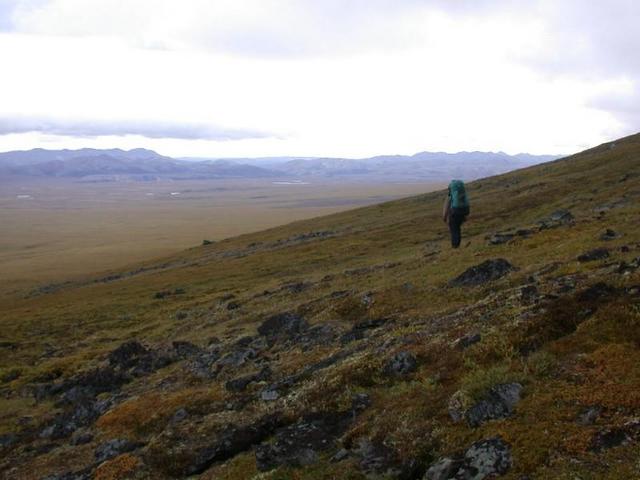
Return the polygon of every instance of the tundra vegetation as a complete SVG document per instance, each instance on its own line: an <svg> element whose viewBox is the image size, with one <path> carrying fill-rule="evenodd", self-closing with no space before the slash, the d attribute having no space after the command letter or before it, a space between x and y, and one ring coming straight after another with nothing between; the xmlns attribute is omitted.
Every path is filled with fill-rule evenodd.
<svg viewBox="0 0 640 480"><path fill-rule="evenodd" d="M102 479L184 478L223 479L506 478L608 479L637 478L640 419L640 135L635 135L556 161L467 184L473 212L464 229L463 248L452 252L440 215L444 192L440 191L338 213L210 243L99 278L89 278L30 291L28 295L8 297L2 304L0 468L6 478Z"/></svg>

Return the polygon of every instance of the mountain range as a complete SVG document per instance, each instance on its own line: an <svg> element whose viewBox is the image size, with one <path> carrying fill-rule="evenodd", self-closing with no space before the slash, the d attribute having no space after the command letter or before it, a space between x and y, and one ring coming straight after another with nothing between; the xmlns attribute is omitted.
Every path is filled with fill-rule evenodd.
<svg viewBox="0 0 640 480"><path fill-rule="evenodd" d="M151 150L139 148L127 151L119 149L44 150L40 149L0 153L0 174L4 176L48 177L65 177L93 181L137 180L144 181L166 179L253 178L320 178L338 180L366 180L375 181L408 180L443 181L452 177L457 177L468 180L489 176L555 159L554 155L511 155L501 152L461 152L457 153L423 152L411 156L391 155L359 159L308 157L234 158L199 159L187 158L177 159L161 155Z"/></svg>

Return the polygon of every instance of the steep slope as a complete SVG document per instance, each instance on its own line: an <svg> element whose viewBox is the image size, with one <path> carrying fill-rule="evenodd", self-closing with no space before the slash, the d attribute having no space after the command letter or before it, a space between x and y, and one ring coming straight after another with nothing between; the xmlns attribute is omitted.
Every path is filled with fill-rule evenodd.
<svg viewBox="0 0 640 480"><path fill-rule="evenodd" d="M442 191L301 222L192 249L183 254L76 283L45 286L23 298L6 299L2 307L0 357L2 376L0 467L6 478L195 478L209 479L452 478L636 478L640 407L640 229L640 135L631 136L561 160L469 184L473 215L464 227L463 249L451 251L440 215Z"/></svg>

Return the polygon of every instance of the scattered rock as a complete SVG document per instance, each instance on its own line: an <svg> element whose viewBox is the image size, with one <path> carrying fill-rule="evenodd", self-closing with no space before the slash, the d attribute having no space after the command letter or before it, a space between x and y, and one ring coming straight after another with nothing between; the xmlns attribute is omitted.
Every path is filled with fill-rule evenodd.
<svg viewBox="0 0 640 480"><path fill-rule="evenodd" d="M384 368L385 374L390 375L399 376L411 373L417 370L417 361L415 357L411 352L405 351L401 351L393 356L387 363Z"/></svg>
<svg viewBox="0 0 640 480"><path fill-rule="evenodd" d="M488 243L491 245L499 245L507 243L512 240L515 236L514 234L508 233L496 233L488 237Z"/></svg>
<svg viewBox="0 0 640 480"><path fill-rule="evenodd" d="M453 286L475 286L499 279L516 269L515 267L505 259L499 258L498 259L488 260L478 265L471 267L449 283Z"/></svg>
<svg viewBox="0 0 640 480"><path fill-rule="evenodd" d="M146 459L149 464L154 464L170 475L176 477L186 477L200 474L209 469L213 464L227 460L245 451L267 439L283 424L282 418L277 414L271 414L260 418L246 425L239 425L229 424L222 428L218 427L213 431L205 433L195 437L190 434L191 425L184 425L184 429L166 431L154 440L147 450ZM185 438L190 439L185 442Z"/></svg>
<svg viewBox="0 0 640 480"><path fill-rule="evenodd" d="M621 262L616 269L617 273L624 274L628 274L634 272L640 268L640 256L628 262Z"/></svg>
<svg viewBox="0 0 640 480"><path fill-rule="evenodd" d="M452 479L473 480L482 480L504 475L511 467L513 463L510 446L499 437L495 437L474 443L464 454L453 458L446 457L433 464L427 471L423 480L448 480Z"/></svg>
<svg viewBox="0 0 640 480"><path fill-rule="evenodd" d="M505 474L512 465L512 458L509 445L499 438L493 438L474 443L465 454L465 460L470 471L474 473L474 480L479 480L493 476Z"/></svg>
<svg viewBox="0 0 640 480"><path fill-rule="evenodd" d="M196 378L211 379L217 375L218 371L212 368L220 357L220 354L216 348L219 343L215 343L210 346L210 350L193 358L186 366L187 371L194 375Z"/></svg>
<svg viewBox="0 0 640 480"><path fill-rule="evenodd" d="M596 433L592 439L590 449L595 452L600 452L604 450L625 444L633 440L637 440L640 436L640 419L633 419L620 427L616 427L602 430Z"/></svg>
<svg viewBox="0 0 640 480"><path fill-rule="evenodd" d="M188 411L184 408L179 408L174 414L171 419L169 423L176 424L182 422L187 419L189 415Z"/></svg>
<svg viewBox="0 0 640 480"><path fill-rule="evenodd" d="M86 397L76 399L74 403L65 406L64 410L55 416L51 424L41 431L40 437L53 440L65 438L69 436L79 428L89 426L110 407L111 402L107 400L95 400L95 397L87 395Z"/></svg>
<svg viewBox="0 0 640 480"><path fill-rule="evenodd" d="M13 381L14 380L15 380L21 376L21 371L18 369L12 369L0 376L0 382L4 383L8 383Z"/></svg>
<svg viewBox="0 0 640 480"><path fill-rule="evenodd" d="M567 223L573 221L575 218L572 213L568 210L564 209L561 209L554 212L550 215L549 219L554 222L560 222Z"/></svg>
<svg viewBox="0 0 640 480"><path fill-rule="evenodd" d="M366 337L368 331L376 329L382 326L387 323L387 319L381 318L373 319L363 320L355 323L350 331L346 332L340 337L340 341L345 344L358 340L362 339Z"/></svg>
<svg viewBox="0 0 640 480"><path fill-rule="evenodd" d="M355 323L353 327L353 331L360 331L367 330L376 329L382 326L387 323L387 319L383 318L373 319L363 320Z"/></svg>
<svg viewBox="0 0 640 480"><path fill-rule="evenodd" d="M465 465L463 459L459 459L455 460L447 457L445 457L430 466L425 475L423 480L447 480L454 479L459 470L463 470Z"/></svg>
<svg viewBox="0 0 640 480"><path fill-rule="evenodd" d="M302 317L296 314L287 312L271 316L258 327L258 333L263 336L271 337L282 336L292 336L300 333L308 327L308 325Z"/></svg>
<svg viewBox="0 0 640 480"><path fill-rule="evenodd" d="M5 434L0 434L0 450L3 450L12 446L17 443L18 439L18 435L11 433L7 433Z"/></svg>
<svg viewBox="0 0 640 480"><path fill-rule="evenodd" d="M457 392L451 398L449 404L449 415L454 422L458 422L465 418L468 425L475 428L486 422L486 421L505 418L511 415L515 406L519 402L521 392L523 388L521 384L517 383L510 383L496 385L490 389L486 396L469 408L465 408L464 396L461 392Z"/></svg>
<svg viewBox="0 0 640 480"><path fill-rule="evenodd" d="M351 409L343 412L321 412L305 415L298 423L277 430L274 443L260 445L256 450L256 462L258 470L267 471L282 465L297 467L308 465L316 462L319 458L319 453L336 448L337 438L343 434L354 419L356 414L369 404L369 398L365 395L354 397Z"/></svg>
<svg viewBox="0 0 640 480"><path fill-rule="evenodd" d="M478 333L472 333L474 334L469 334L461 337L452 342L452 347L459 350L464 350L469 347L481 341L481 335Z"/></svg>
<svg viewBox="0 0 640 480"><path fill-rule="evenodd" d="M570 225L574 224L575 218L572 213L568 210L564 209L560 209L552 213L548 218L538 221L539 230L543 230L553 228Z"/></svg>
<svg viewBox="0 0 640 480"><path fill-rule="evenodd" d="M255 450L256 462L258 470L267 471L282 465L298 467L314 463L318 460L320 452L335 448L335 439L345 431L350 418L332 413L326 414L321 413L309 415L299 422L276 432L276 439L274 443L261 445Z"/></svg>
<svg viewBox="0 0 640 480"><path fill-rule="evenodd" d="M609 257L609 249L601 247L589 251L582 254L577 257L577 260L582 263L594 261L604 259Z"/></svg>
<svg viewBox="0 0 640 480"><path fill-rule="evenodd" d="M620 236L618 233L611 229L606 229L605 232L600 235L600 240L605 241L610 241L619 238Z"/></svg>
<svg viewBox="0 0 640 480"><path fill-rule="evenodd" d="M158 299L162 299L175 295L181 295L186 293L185 289L181 288L177 288L173 290L165 290L156 292L153 296L153 298Z"/></svg>
<svg viewBox="0 0 640 480"><path fill-rule="evenodd" d="M306 290L312 286L312 284L308 282L291 282L293 283L288 283L282 286L280 290L289 292L290 293L297 294L302 292Z"/></svg>
<svg viewBox="0 0 640 480"><path fill-rule="evenodd" d="M140 342L133 340L134 341L125 342L109 354L108 359L110 365L117 370L130 373L136 376L141 376L149 374L169 364L172 360L168 356L160 355L143 346Z"/></svg>
<svg viewBox="0 0 640 480"><path fill-rule="evenodd" d="M277 400L280 396L280 395L277 390L272 389L268 389L261 392L261 399L265 401L273 401Z"/></svg>
<svg viewBox="0 0 640 480"><path fill-rule="evenodd" d="M41 480L90 480L92 477L91 473L92 467L88 467L82 470L74 472L68 472L61 474L56 474L45 477Z"/></svg>
<svg viewBox="0 0 640 480"><path fill-rule="evenodd" d="M257 382L267 380L271 377L272 372L269 366L265 366L260 372L240 377L227 381L225 385L226 389L233 392L241 392L245 390L250 383Z"/></svg>
<svg viewBox="0 0 640 480"><path fill-rule="evenodd" d="M340 338L341 344L345 345L354 341L360 340L366 337L365 331L361 330L352 330L343 334Z"/></svg>
<svg viewBox="0 0 640 480"><path fill-rule="evenodd" d="M535 285L527 285L522 287L519 292L522 303L526 305L530 305L535 303L539 300L540 296L538 289Z"/></svg>
<svg viewBox="0 0 640 480"><path fill-rule="evenodd" d="M75 446L82 445L89 443L93 440L94 436L90 431L83 429L74 432L70 440L70 444Z"/></svg>
<svg viewBox="0 0 640 480"><path fill-rule="evenodd" d="M100 463L115 457L123 453L129 452L134 450L141 445L125 439L112 439L98 446L95 451L95 457L97 462Z"/></svg>
<svg viewBox="0 0 640 480"><path fill-rule="evenodd" d="M349 451L343 448L342 448L332 457L330 461L333 463L337 463L349 457Z"/></svg>
<svg viewBox="0 0 640 480"><path fill-rule="evenodd" d="M240 349L231 351L218 360L217 367L221 368L225 366L238 367L244 364L257 356L257 351L252 348L242 348Z"/></svg>
<svg viewBox="0 0 640 480"><path fill-rule="evenodd" d="M226 307L228 311L240 309L241 305L239 302L236 301L232 301L228 303Z"/></svg>
<svg viewBox="0 0 640 480"><path fill-rule="evenodd" d="M199 347L189 342L185 341L172 341L172 347L175 353L180 359L184 359L194 357L203 353L203 350Z"/></svg>
<svg viewBox="0 0 640 480"><path fill-rule="evenodd" d="M606 283L602 282L599 282L581 291L576 295L576 299L583 304L598 302L604 299L610 298L618 294L617 288Z"/></svg>
<svg viewBox="0 0 640 480"><path fill-rule="evenodd" d="M360 460L359 463L361 469L368 477L377 478L387 478L410 479L418 478L422 473L417 463L413 461L406 462L402 462L397 454L394 450L380 442L373 442L366 438L359 438L357 447L353 449L351 453Z"/></svg>
<svg viewBox="0 0 640 480"><path fill-rule="evenodd" d="M580 413L577 419L577 423L584 426L593 425L596 421L602 412L602 406L590 406L584 410Z"/></svg>
<svg viewBox="0 0 640 480"><path fill-rule="evenodd" d="M366 292L361 298L361 303L367 308L369 308L375 303L374 292Z"/></svg>

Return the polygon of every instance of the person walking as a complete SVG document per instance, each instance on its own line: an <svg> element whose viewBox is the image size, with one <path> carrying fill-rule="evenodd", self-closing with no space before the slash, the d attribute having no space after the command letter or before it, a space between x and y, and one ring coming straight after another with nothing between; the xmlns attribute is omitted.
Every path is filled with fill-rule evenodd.
<svg viewBox="0 0 640 480"><path fill-rule="evenodd" d="M451 237L451 242L452 248L459 248L461 241L461 226L465 221L470 212L469 200L466 194L464 182L460 180L452 180L449 185L448 190L448 194L443 207L443 219L445 223L448 223Z"/></svg>

